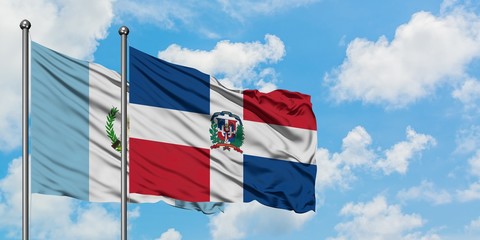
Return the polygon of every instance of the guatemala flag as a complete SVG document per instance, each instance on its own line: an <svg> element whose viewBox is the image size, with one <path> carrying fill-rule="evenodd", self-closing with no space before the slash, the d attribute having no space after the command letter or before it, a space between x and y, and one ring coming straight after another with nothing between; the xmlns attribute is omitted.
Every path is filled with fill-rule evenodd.
<svg viewBox="0 0 480 240"><path fill-rule="evenodd" d="M235 91L225 88L215 79L197 70L163 61L130 47L130 98L129 113L131 117L129 140L130 158L130 192L145 194L166 196L182 200L196 202L249 202L254 200L271 207L292 210L299 213L315 210L315 179L317 169L315 159L317 141L316 122L309 96L296 92L281 90L265 93L254 90Z"/></svg>
<svg viewBox="0 0 480 240"><path fill-rule="evenodd" d="M74 59L32 42L32 50L31 69L32 73L31 88L31 128L30 132L31 152L31 187L32 193L67 196L93 202L120 202L121 178L121 160L120 156L121 143L117 141L120 137L120 114L118 110L120 106L120 75L100 65ZM129 202L155 202L162 200L170 204L181 208L194 209L209 213L217 212L223 208L223 204L207 203L190 203L162 197L137 194L129 194Z"/></svg>

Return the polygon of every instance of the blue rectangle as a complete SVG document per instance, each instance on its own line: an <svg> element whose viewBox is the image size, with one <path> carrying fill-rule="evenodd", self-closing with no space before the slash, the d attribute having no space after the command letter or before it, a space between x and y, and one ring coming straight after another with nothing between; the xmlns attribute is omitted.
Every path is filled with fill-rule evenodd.
<svg viewBox="0 0 480 240"><path fill-rule="evenodd" d="M130 46L130 70L129 86L130 94L130 103L145 105L204 114L210 114L210 76L195 69L170 63L154 57L140 51Z"/></svg>
<svg viewBox="0 0 480 240"><path fill-rule="evenodd" d="M32 73L31 88L31 129L30 133L31 149L31 185L32 193L39 193L53 195L63 195L85 200L89 198L89 73L88 62L73 59L42 46L32 41L32 52L31 69Z"/></svg>
<svg viewBox="0 0 480 240"><path fill-rule="evenodd" d="M260 157L248 155L244 155L244 202L249 202L255 200L262 204L272 207L290 210L293 210L298 213L303 213L311 210L315 211L315 178L317 169L316 165L306 164Z"/></svg>

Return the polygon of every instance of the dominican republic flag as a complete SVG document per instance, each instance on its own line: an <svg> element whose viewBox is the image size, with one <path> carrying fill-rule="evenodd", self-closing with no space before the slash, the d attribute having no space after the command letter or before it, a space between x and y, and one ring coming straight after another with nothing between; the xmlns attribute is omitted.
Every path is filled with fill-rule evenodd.
<svg viewBox="0 0 480 240"><path fill-rule="evenodd" d="M121 156L119 150L123 145L115 140L120 139L120 96L120 78L119 74L100 65L72 58L45 47L32 41L31 69L32 73L31 88L31 123L30 130L31 160L31 185L32 193L67 196L93 202L120 202L121 192ZM223 205L216 203L191 203L163 197L134 194L128 194L129 202L156 202L161 200L180 208L194 209L207 213L214 213L223 209Z"/></svg>
<svg viewBox="0 0 480 240"><path fill-rule="evenodd" d="M130 47L130 102L129 106L130 126L129 140L130 160L130 192L144 194L168 196L176 199L194 202L249 202L254 200L271 207L292 210L299 213L315 210L315 187L316 167L315 156L317 141L316 122L309 96L296 92L278 90L268 93L262 93L256 90L235 91L225 88L215 79L195 69L166 62Z"/></svg>

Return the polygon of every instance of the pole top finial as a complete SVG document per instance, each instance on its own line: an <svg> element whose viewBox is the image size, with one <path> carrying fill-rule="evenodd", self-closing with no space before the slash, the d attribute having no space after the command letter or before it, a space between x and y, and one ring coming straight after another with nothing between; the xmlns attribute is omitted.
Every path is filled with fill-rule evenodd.
<svg viewBox="0 0 480 240"><path fill-rule="evenodd" d="M26 28L26 29L30 29L31 25L31 23L27 20L25 19L21 21L20 26L20 27L22 30Z"/></svg>
<svg viewBox="0 0 480 240"><path fill-rule="evenodd" d="M119 31L118 31L120 35L128 35L129 33L129 29L127 28L129 27L124 26L120 27Z"/></svg>

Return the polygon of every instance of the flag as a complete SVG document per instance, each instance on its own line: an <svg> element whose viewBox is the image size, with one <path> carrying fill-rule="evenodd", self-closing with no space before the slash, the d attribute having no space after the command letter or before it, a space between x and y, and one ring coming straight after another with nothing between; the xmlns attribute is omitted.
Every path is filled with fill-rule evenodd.
<svg viewBox="0 0 480 240"><path fill-rule="evenodd" d="M316 122L309 96L296 92L278 90L268 93L262 93L256 90L233 91L225 88L214 78L195 69L170 63L146 54L130 46L130 99L129 110L131 114L130 145L130 192L165 196L187 201L251 202L255 200L267 206L291 210L300 213L315 209L315 185L316 169L315 154L317 141Z"/></svg>
<svg viewBox="0 0 480 240"><path fill-rule="evenodd" d="M121 120L119 111L120 107L120 74L94 63L74 59L32 42L32 50L31 69L32 73L31 90L31 185L32 193L67 196L93 202L120 202L121 194L121 153L120 132ZM134 194L128 196L130 202L155 202L162 200L172 205L184 208L195 209L208 213L212 213L222 209L222 204L198 203L187 204L173 199Z"/></svg>

